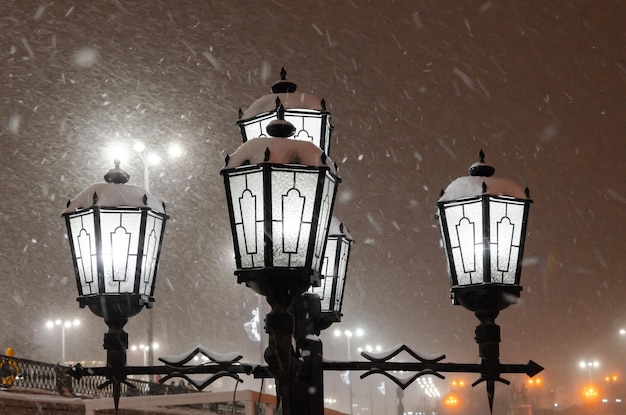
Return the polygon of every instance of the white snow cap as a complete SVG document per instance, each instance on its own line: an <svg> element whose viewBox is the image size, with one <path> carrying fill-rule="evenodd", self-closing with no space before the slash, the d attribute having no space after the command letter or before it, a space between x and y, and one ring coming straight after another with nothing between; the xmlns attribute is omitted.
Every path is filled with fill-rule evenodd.
<svg viewBox="0 0 626 415"><path fill-rule="evenodd" d="M349 232L346 226L336 217L332 215L328 234L329 236L334 235L341 235L345 236L348 240L353 241L353 238Z"/></svg>
<svg viewBox="0 0 626 415"><path fill-rule="evenodd" d="M281 103L285 109L289 110L294 109L324 111L321 102L321 100L313 95L306 93L295 92L293 93L275 93L264 96L258 99L244 112L240 118L240 120L247 120L262 114L276 111L276 98L279 98Z"/></svg>
<svg viewBox="0 0 626 415"><path fill-rule="evenodd" d="M297 164L318 167L328 167L333 174L337 175L337 171L334 163L329 157L325 156L322 150L312 143L303 141L276 137L260 137L248 141L240 146L233 154L228 156L223 170L238 167L243 165L268 163L277 164Z"/></svg>
<svg viewBox="0 0 626 415"><path fill-rule="evenodd" d="M508 196L520 199L528 199L524 189L517 184L509 180L491 177L475 176L464 176L456 179L447 187L443 195L440 197L439 202L443 202L465 198L473 197L487 194L497 196ZM486 186L486 191L483 193L483 182Z"/></svg>
<svg viewBox="0 0 626 415"><path fill-rule="evenodd" d="M287 73L284 67L280 70L280 80L274 83L271 88L272 94L264 96L256 100L245 112L241 113L239 121L245 121L263 114L273 112L277 110L277 102L279 101L284 109L289 110L315 111L320 112L325 111L325 105L323 101L313 95L306 93L296 92L297 86L294 82L288 81L286 77Z"/></svg>
<svg viewBox="0 0 626 415"><path fill-rule="evenodd" d="M114 183L96 183L88 187L73 199L69 201L67 208L63 212L63 214L72 213L76 211L93 207L101 207L105 208L118 207L149 208L157 213L165 214L165 208L162 202L146 192L146 190L138 186Z"/></svg>
<svg viewBox="0 0 626 415"><path fill-rule="evenodd" d="M453 181L446 189L440 198L438 202L444 202L466 198L470 198L486 194L494 196L507 196L519 199L529 199L527 190L509 180L496 178L491 177L495 171L493 167L485 163L485 153L480 149L479 156L479 161L471 165L469 169L470 176L460 177Z"/></svg>

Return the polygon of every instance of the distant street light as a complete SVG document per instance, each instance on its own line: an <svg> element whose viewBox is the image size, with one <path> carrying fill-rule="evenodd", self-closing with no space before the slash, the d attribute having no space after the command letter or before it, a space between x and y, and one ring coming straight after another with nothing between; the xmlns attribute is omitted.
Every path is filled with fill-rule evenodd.
<svg viewBox="0 0 626 415"><path fill-rule="evenodd" d="M149 151L142 142L138 142L133 145L133 148L142 161L144 169L144 188L150 193L150 166L158 165L161 161L159 154L153 151ZM182 156L182 148L177 143L170 143L167 152L170 157L176 158Z"/></svg>
<svg viewBox="0 0 626 415"><path fill-rule="evenodd" d="M368 352L369 353L378 353L382 352L383 349L382 346L378 345L374 346L370 345L366 345L365 347L361 347L357 348L357 351L360 353L364 351Z"/></svg>
<svg viewBox="0 0 626 415"><path fill-rule="evenodd" d="M69 320L63 321L59 319L53 320L49 320L46 322L46 326L48 329L52 329L55 327L60 327L61 331L61 362L63 365L66 361L66 348L65 333L66 329L80 326L80 320L76 319L71 321Z"/></svg>
<svg viewBox="0 0 626 415"><path fill-rule="evenodd" d="M161 163L162 159L161 155L158 152L148 149L143 142L137 141L132 147L133 151L142 162L143 171L144 187L150 193L150 167L155 166ZM107 156L113 160L119 160L127 164L133 164L129 161L132 157L133 152L129 150L127 146L123 145L112 144L107 147ZM183 149L178 143L169 143L167 150L167 154L174 159L183 155Z"/></svg>
<svg viewBox="0 0 626 415"><path fill-rule="evenodd" d="M149 345L147 345L141 344L137 346L138 345L133 345L129 348L133 351L138 351L138 350L143 352L143 364L147 366L147 356L149 351L152 350L156 350L160 347L158 343L153 343L151 348Z"/></svg>
<svg viewBox="0 0 626 415"><path fill-rule="evenodd" d="M150 166L160 164L161 159L157 153L153 151L147 151L145 145L138 141L133 147L139 157L142 161L144 169L144 187L147 192L150 192ZM152 311L148 315L149 320L147 330L148 344L153 343L154 331L154 315ZM182 155L182 149L177 143L171 143L168 147L168 154L172 157L176 158ZM147 349L148 359L148 364L152 365L154 362L154 356L153 349Z"/></svg>
<svg viewBox="0 0 626 415"><path fill-rule="evenodd" d="M594 361L580 361L579 363L579 367L584 370L585 369L589 370L588 371L589 382L593 381L592 380L592 369L595 368L600 368L600 363L596 360L592 360Z"/></svg>
<svg viewBox="0 0 626 415"><path fill-rule="evenodd" d="M334 331L334 337L345 337L347 345L347 357L350 362L352 359L351 339L354 335L358 337L363 337L364 333L363 329L357 328L353 333L351 330L347 330L341 331L339 328ZM350 414L353 414L353 393L352 382L350 378L350 371L347 371L347 379L349 387L349 396Z"/></svg>
<svg viewBox="0 0 626 415"><path fill-rule="evenodd" d="M150 167L155 166L161 163L161 156L156 152L147 148L144 143L140 141L136 141L132 147L135 153L142 162L143 170L144 188L146 192L150 192ZM113 145L108 148L109 156L116 160L127 160L131 157L126 146ZM168 145L167 154L172 158L179 158L183 153L182 147L178 144L173 142ZM154 331L154 315L152 311L148 315L147 335L149 344L153 343ZM148 361L151 366L154 362L154 354L151 348L148 352Z"/></svg>

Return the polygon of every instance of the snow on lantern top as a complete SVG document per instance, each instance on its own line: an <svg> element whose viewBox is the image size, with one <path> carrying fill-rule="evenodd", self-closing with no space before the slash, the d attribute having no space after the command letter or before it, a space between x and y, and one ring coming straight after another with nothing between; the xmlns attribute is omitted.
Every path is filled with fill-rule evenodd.
<svg viewBox="0 0 626 415"><path fill-rule="evenodd" d="M272 164L296 164L317 167L328 167L333 174L337 175L337 169L333 161L328 157L314 144L281 137L260 137L253 140L248 141L243 144L231 155L227 156L223 170L253 164L271 163Z"/></svg>
<svg viewBox="0 0 626 415"><path fill-rule="evenodd" d="M280 74L281 79L272 85L271 89L272 93L259 98L245 111L240 110L238 124L241 130L242 138L244 143L257 137L266 137L266 127L268 123L277 118L277 112L280 105L285 108L285 119L295 126L295 132L289 137L296 140L311 142L328 154L332 129L330 122L330 114L326 109L325 101L307 93L297 92L297 84L286 80L286 72L283 67Z"/></svg>
<svg viewBox="0 0 626 415"><path fill-rule="evenodd" d="M352 241L354 240L352 236L348 230L338 218L332 215L331 222L329 228L329 235L340 235L345 236L348 240Z"/></svg>
<svg viewBox="0 0 626 415"><path fill-rule="evenodd" d="M94 207L115 208L119 207L148 208L155 212L165 215L165 207L163 203L150 194L144 189L138 186L125 184L129 179L129 175L123 170L119 168L120 161L116 160L114 169L109 170L105 176L104 176L106 183L95 183L85 189L73 199L68 201L66 208L62 214L66 214Z"/></svg>
<svg viewBox="0 0 626 415"><path fill-rule="evenodd" d="M492 177L495 171L494 167L485 164L484 159L485 156L482 149L479 154L479 162L474 163L468 170L469 176L459 177L449 184L445 191L442 192L439 202L447 202L455 200L474 197L486 194L494 196L507 196L519 199L529 199L528 190L510 180Z"/></svg>

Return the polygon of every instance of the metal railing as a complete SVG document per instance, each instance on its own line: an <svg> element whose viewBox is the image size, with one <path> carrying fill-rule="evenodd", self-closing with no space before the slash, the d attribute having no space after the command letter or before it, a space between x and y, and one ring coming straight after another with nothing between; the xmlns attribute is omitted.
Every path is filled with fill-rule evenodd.
<svg viewBox="0 0 626 415"><path fill-rule="evenodd" d="M70 367L57 364L53 364L7 356L0 354L0 383L2 388L31 388L54 392L67 396L113 397L112 385L99 389L99 385L103 384L107 379L103 376L87 376L77 380L73 378L67 373ZM121 396L139 396L190 393L195 391L182 385L162 384L132 379L127 379L135 388L130 387L125 384L121 384Z"/></svg>

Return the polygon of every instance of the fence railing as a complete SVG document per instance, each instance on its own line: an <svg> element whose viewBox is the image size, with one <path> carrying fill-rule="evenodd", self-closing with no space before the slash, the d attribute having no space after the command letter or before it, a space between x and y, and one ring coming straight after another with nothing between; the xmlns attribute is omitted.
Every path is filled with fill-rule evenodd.
<svg viewBox="0 0 626 415"><path fill-rule="evenodd" d="M57 364L53 364L7 356L0 354L0 383L3 388L12 388L17 387L38 389L53 392L57 392L62 395L84 395L96 397L112 397L112 387L108 386L102 389L97 387L106 381L106 377L96 376L88 376L77 380L71 377L67 372L70 367ZM194 391L181 385L166 385L133 379L127 379L135 388L122 384L122 396L140 396L187 393Z"/></svg>

